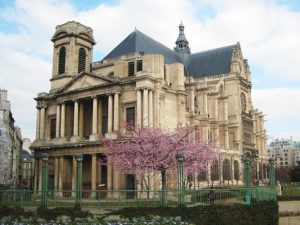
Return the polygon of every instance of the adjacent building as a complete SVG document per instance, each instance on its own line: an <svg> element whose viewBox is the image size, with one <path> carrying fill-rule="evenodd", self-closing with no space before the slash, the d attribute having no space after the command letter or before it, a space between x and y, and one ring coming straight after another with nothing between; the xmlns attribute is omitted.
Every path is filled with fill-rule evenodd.
<svg viewBox="0 0 300 225"><path fill-rule="evenodd" d="M21 132L20 128L16 127L14 124L15 121L12 114L10 107L10 103L7 98L7 90L0 89L0 185L16 188L19 185L21 176L20 171L21 162L22 140Z"/></svg>
<svg viewBox="0 0 300 225"><path fill-rule="evenodd" d="M285 167L287 168L297 166L299 162L300 158L299 159L300 146L300 142L294 141L291 139L282 139L280 140L278 139L273 140L268 147L268 156L275 159L275 166L278 167Z"/></svg>
<svg viewBox="0 0 300 225"><path fill-rule="evenodd" d="M263 113L253 107L251 92L251 74L248 62L243 56L240 43L193 54L184 32L184 25L180 24L178 37L172 50L136 29L99 62L93 62L93 47L96 43L93 37L93 29L73 21L57 26L52 38L53 46L53 66L50 92L39 93L35 99L37 103L36 138L31 147L36 160L34 190L41 189L41 154L46 152L50 155L49 164L49 188L57 190L75 190L76 168L75 154L80 153L84 154L83 167L83 189L96 189L103 186L108 190L131 189L140 189L138 177L133 174L118 174L113 167L100 165L95 162L105 158L105 150L99 138L100 134L110 138L117 138L123 130L123 125L130 121L138 128L147 126L168 129L176 128L179 124L186 125L201 124L202 128L201 137L203 141L212 141L220 147L223 154L217 162L197 177L193 185L200 186L243 183L244 158L250 158L253 182L266 181L267 147L267 138ZM160 189L159 179L154 180L151 188ZM167 181L169 186L174 185L174 178Z"/></svg>

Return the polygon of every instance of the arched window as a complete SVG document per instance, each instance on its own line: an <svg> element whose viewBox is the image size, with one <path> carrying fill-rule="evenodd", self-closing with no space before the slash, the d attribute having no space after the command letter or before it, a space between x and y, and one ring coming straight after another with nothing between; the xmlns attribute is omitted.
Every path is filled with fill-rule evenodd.
<svg viewBox="0 0 300 225"><path fill-rule="evenodd" d="M219 170L218 161L214 161L213 165L211 167L211 180L216 181L214 180L219 180Z"/></svg>
<svg viewBox="0 0 300 225"><path fill-rule="evenodd" d="M223 162L223 179L226 180L231 180L232 176L231 175L230 163L229 159L225 159Z"/></svg>
<svg viewBox="0 0 300 225"><path fill-rule="evenodd" d="M59 57L58 70L58 74L62 74L65 73L65 69L66 55L66 49L65 47L61 47L59 53Z"/></svg>
<svg viewBox="0 0 300 225"><path fill-rule="evenodd" d="M234 162L234 178L238 183L238 181L240 178L239 163L236 159Z"/></svg>
<svg viewBox="0 0 300 225"><path fill-rule="evenodd" d="M86 70L86 54L84 49L82 48L80 48L79 51L78 66L78 73L79 73Z"/></svg>

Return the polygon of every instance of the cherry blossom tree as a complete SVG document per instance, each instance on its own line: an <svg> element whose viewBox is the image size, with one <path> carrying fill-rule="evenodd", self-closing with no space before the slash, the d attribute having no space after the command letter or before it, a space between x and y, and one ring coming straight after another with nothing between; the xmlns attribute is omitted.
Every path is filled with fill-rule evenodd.
<svg viewBox="0 0 300 225"><path fill-rule="evenodd" d="M162 189L166 191L166 174L177 174L177 168L176 153L183 153L185 157L184 160L184 171L185 175L190 174L198 175L202 171L207 169L207 162L211 162L216 159L217 148L212 145L211 143L202 141L200 138L200 127L198 126L179 127L172 131L164 131L158 128L151 128L147 127L140 129L134 129L131 125L122 138L117 140L103 138L104 145L106 148L106 154L107 158L106 165L112 165L119 173L138 174L150 174L151 172L158 171L161 173L162 183Z"/></svg>

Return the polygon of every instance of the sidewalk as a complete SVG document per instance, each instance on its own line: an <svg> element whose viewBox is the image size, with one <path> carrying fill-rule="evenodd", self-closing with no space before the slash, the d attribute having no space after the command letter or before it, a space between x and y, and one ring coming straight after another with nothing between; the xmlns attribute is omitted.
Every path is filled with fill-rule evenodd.
<svg viewBox="0 0 300 225"><path fill-rule="evenodd" d="M280 201L278 202L279 206L279 212L291 210L292 211L300 211L300 201ZM280 217L279 220L279 225L299 225L300 223L300 216L293 216L291 217Z"/></svg>

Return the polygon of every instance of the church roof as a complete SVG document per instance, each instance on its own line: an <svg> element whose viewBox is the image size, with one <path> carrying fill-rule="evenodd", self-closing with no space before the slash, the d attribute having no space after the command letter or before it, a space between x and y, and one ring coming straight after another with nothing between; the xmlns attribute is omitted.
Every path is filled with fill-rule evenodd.
<svg viewBox="0 0 300 225"><path fill-rule="evenodd" d="M120 56L136 52L140 52L140 53L145 55L150 54L159 54L163 55L165 60L165 64L171 64L179 62L184 64L184 70L186 76L191 76L196 79L202 77L206 76L210 76L229 73L230 71L230 65L232 53L232 49L237 48L237 44L215 49L196 53L187 55L187 56L183 63L176 52L172 50L148 36L141 32L135 29L132 33L128 36L116 47L106 56L105 56L103 60Z"/></svg>
<svg viewBox="0 0 300 225"><path fill-rule="evenodd" d="M178 62L180 62L180 60L175 52L170 49L162 44L158 42L141 32L136 29L127 37L116 47L106 56L105 55L104 60L110 58L112 58L136 52L140 52L140 53L145 55L148 54L160 54L164 56L164 59L166 64L170 64Z"/></svg>
<svg viewBox="0 0 300 225"><path fill-rule="evenodd" d="M184 63L187 75L189 76L193 76L193 78L199 78L205 76L209 76L228 73L230 72L230 65L232 53L233 48L237 48L237 44L234 45L232 45L224 47L192 54L191 54Z"/></svg>

